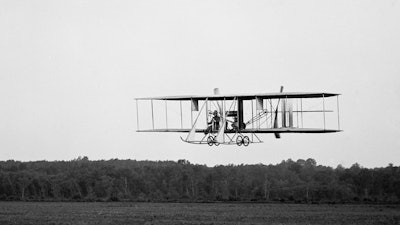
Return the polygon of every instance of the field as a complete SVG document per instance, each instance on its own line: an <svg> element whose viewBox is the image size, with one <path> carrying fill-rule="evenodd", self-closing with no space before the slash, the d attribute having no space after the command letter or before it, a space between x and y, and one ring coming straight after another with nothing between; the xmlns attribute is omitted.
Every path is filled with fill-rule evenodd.
<svg viewBox="0 0 400 225"><path fill-rule="evenodd" d="M129 203L125 202L119 203L98 203L42 202L0 202L0 224L72 224L82 225L91 224L321 224L325 225L334 224L400 224L400 206L370 205L320 205L286 204L220 203Z"/></svg>

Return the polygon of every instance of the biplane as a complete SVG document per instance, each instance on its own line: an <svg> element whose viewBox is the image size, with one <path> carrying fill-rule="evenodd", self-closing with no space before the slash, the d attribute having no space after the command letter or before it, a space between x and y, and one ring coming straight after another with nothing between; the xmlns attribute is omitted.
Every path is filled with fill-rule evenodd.
<svg viewBox="0 0 400 225"><path fill-rule="evenodd" d="M280 138L282 133L327 133L340 132L339 107L339 94L320 92L283 92L283 86L278 93L247 94L237 95L238 94L220 95L218 88L214 89L214 95L194 96L196 95L136 98L137 132L174 132L187 133L186 137L181 137L182 141L192 144L206 144L210 146L229 145L247 146L251 143L263 143L257 135L267 133L274 134L276 138Z"/></svg>

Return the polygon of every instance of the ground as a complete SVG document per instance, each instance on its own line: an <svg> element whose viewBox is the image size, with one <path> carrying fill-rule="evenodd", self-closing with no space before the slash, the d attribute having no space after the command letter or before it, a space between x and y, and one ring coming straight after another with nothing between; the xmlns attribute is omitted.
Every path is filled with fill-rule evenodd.
<svg viewBox="0 0 400 225"><path fill-rule="evenodd" d="M0 202L0 224L65 224L83 225L90 224L211 224L217 225L222 224L321 224L325 225L336 224L400 224L400 206L386 205L329 205L283 204L229 203L131 203L127 202L117 203L106 202L102 203L56 202Z"/></svg>

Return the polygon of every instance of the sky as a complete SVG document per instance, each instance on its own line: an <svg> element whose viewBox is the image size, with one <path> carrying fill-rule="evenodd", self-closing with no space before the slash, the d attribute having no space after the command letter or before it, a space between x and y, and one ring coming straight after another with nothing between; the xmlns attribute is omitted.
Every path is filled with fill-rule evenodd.
<svg viewBox="0 0 400 225"><path fill-rule="evenodd" d="M302 1L290 0L168 0L122 0L54 1L2 0L0 4L0 160L71 160L80 156L86 156L93 160L107 159L170 160L186 159L193 163L211 166L223 164L275 164L290 158L294 160L312 158L319 164L335 167L340 164L348 168L356 162L365 167L383 167L391 163L400 166L400 2L396 0L306 0ZM205 145L192 145L181 142L178 133L137 133L135 98L140 97L179 95L210 95L217 86L223 94L278 92L281 85L289 92L325 92L340 93L340 122L343 132L330 134L283 134L280 140L269 134L260 135L264 143L251 145L246 148L234 146L209 147Z"/></svg>

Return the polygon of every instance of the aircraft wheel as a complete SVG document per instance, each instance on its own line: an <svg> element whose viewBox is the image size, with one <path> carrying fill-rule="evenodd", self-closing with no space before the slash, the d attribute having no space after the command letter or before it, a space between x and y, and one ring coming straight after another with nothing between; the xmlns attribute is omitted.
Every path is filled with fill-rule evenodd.
<svg viewBox="0 0 400 225"><path fill-rule="evenodd" d="M219 146L221 144L215 140L214 139L214 144L215 146Z"/></svg>
<svg viewBox="0 0 400 225"><path fill-rule="evenodd" d="M207 143L210 147L211 146L214 144L214 138L211 136L210 135L207 139Z"/></svg>
<svg viewBox="0 0 400 225"><path fill-rule="evenodd" d="M236 139L236 143L239 147L240 146L243 144L243 137L239 135L239 137L238 135Z"/></svg>
<svg viewBox="0 0 400 225"><path fill-rule="evenodd" d="M244 146L248 146L250 142L248 135L247 137L246 135L243 139L243 144Z"/></svg>

